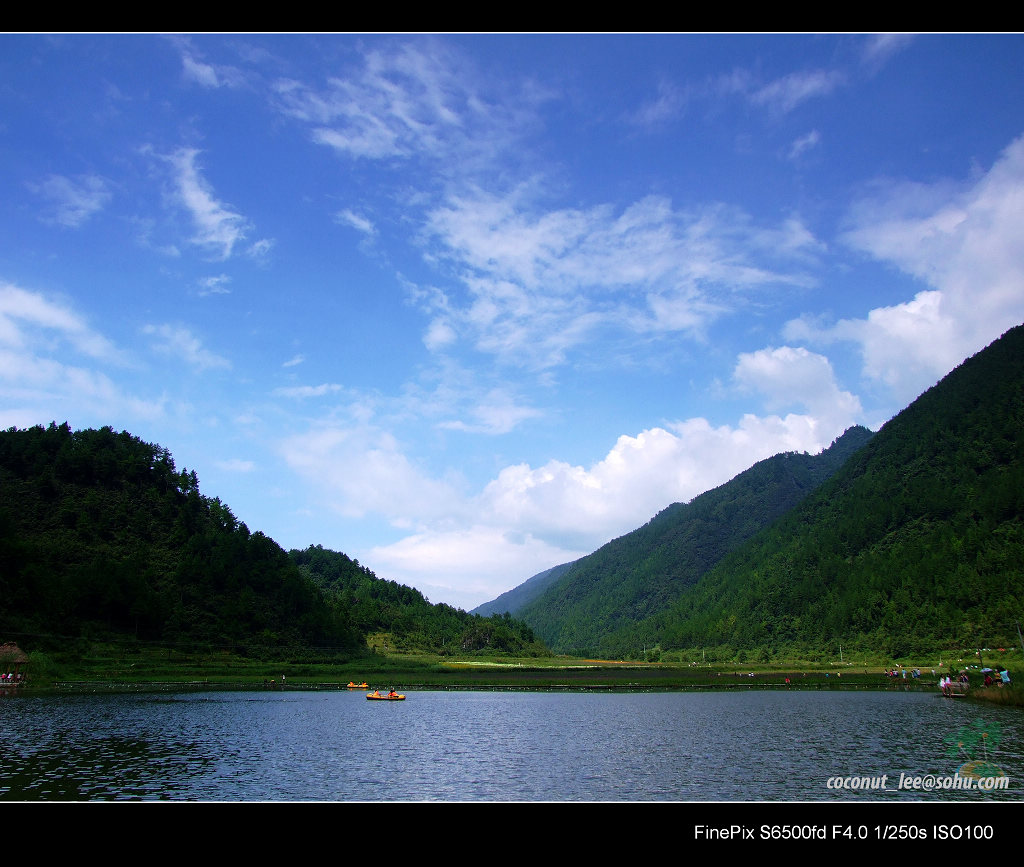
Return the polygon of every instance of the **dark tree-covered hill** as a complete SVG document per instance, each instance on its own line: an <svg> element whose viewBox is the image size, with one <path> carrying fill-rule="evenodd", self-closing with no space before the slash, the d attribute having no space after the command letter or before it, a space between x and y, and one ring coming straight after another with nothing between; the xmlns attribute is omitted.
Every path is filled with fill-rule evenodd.
<svg viewBox="0 0 1024 867"><path fill-rule="evenodd" d="M241 523L219 499L201 496L195 471L177 471L168 450L109 428L73 432L67 424L0 432L0 627L25 646L59 646L68 639L85 636L103 639L123 637L156 642L228 645L243 649L302 645L351 649L363 646L345 611L330 604L273 540Z"/></svg>
<svg viewBox="0 0 1024 867"><path fill-rule="evenodd" d="M293 562L334 602L348 612L355 626L364 634L386 633L397 648L427 650L443 654L481 651L510 653L517 655L549 655L549 651L536 638L531 628L506 614L482 617L445 604L432 604L415 589L379 578L371 571L346 555L317 546L289 552Z"/></svg>

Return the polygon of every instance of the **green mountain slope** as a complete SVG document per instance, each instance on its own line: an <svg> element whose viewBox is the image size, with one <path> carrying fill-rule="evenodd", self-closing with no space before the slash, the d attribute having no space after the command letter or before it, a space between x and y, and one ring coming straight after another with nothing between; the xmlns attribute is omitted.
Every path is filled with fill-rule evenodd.
<svg viewBox="0 0 1024 867"><path fill-rule="evenodd" d="M725 559L664 613L647 621L633 636L656 634L664 648L714 646L771 654L785 648L857 648L881 650L896 656L936 649L1014 646L1017 622L1024 610L1024 328L1019 326L961 365L892 420L827 483L788 515Z"/></svg>
<svg viewBox="0 0 1024 867"><path fill-rule="evenodd" d="M327 596L346 611L357 629L365 634L386 633L390 649L427 650L442 654L483 651L511 653L520 656L551 655L525 623L511 618L508 614L484 617L444 604L431 604L418 590L378 577L370 570L343 554L314 545L302 551L291 550L290 558Z"/></svg>
<svg viewBox="0 0 1024 867"><path fill-rule="evenodd" d="M515 615L528 604L539 597L567 571L574 564L570 562L556 566L538 573L519 585L496 598L473 609L471 613L485 615L508 613Z"/></svg>
<svg viewBox="0 0 1024 867"><path fill-rule="evenodd" d="M857 450L873 436L866 428L852 428L820 455L783 454L761 461L729 482L684 504L675 504L662 511L645 526L615 540L574 563L542 595L516 612L556 651L582 653L609 652L607 636L667 608L720 559L797 504L830 477Z"/></svg>

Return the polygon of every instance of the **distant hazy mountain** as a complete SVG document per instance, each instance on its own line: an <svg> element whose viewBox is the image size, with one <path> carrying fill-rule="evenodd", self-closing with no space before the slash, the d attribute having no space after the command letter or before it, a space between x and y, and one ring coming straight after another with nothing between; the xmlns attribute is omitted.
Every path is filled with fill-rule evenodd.
<svg viewBox="0 0 1024 867"><path fill-rule="evenodd" d="M556 566L535 575L528 579L522 584L502 594L494 600L483 604L474 609L469 613L484 616L507 613L514 615L521 609L539 596L574 564L570 562Z"/></svg>

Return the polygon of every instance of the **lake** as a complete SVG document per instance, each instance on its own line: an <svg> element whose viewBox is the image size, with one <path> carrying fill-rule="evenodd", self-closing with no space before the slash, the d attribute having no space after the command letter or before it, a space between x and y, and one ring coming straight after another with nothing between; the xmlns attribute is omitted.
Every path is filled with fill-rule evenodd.
<svg viewBox="0 0 1024 867"><path fill-rule="evenodd" d="M986 706L916 692L752 691L741 692L582 693L542 692L413 692L405 702L367 702L363 692L250 692L12 697L0 700L0 718L5 732L1 800L360 801L1013 801L1024 797L1024 715L1018 709ZM898 789L899 780L949 780L965 762L986 760L1010 779L1008 790ZM853 789L836 785L866 786L885 775L885 788Z"/></svg>

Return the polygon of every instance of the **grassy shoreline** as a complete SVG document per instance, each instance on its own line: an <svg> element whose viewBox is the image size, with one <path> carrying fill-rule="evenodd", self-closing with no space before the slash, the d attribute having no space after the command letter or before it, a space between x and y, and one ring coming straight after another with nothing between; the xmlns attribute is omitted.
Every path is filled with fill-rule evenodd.
<svg viewBox="0 0 1024 867"><path fill-rule="evenodd" d="M770 664L617 661L563 657L449 656L409 653L304 658L302 651L282 660L255 660L220 651L188 651L93 645L74 653L31 654L26 685L9 691L25 695L84 693L267 690L345 690L349 681L405 690L566 690L589 691L735 690L747 689L937 691L938 670L929 665L904 662L907 678L885 676L893 665L873 660L829 663L794 659ZM915 666L921 669L920 679L909 676Z"/></svg>

